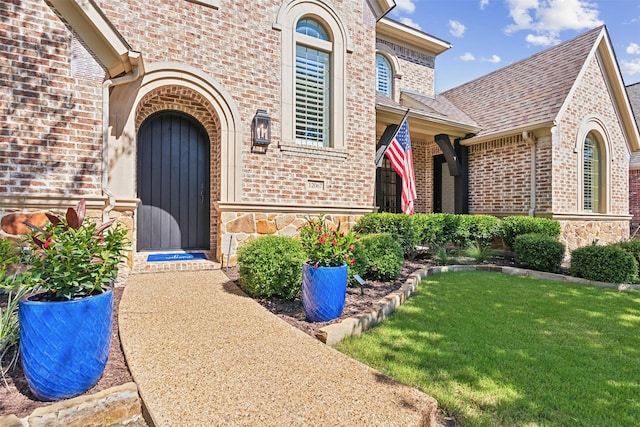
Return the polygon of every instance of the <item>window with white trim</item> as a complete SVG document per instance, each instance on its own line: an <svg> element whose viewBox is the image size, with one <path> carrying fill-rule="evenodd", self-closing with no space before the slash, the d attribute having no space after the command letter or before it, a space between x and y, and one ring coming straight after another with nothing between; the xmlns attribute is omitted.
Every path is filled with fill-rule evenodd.
<svg viewBox="0 0 640 427"><path fill-rule="evenodd" d="M589 132L584 140L583 151L583 211L597 213L603 212L603 202L602 191L604 191L602 166L603 164L603 155L601 145L594 132Z"/></svg>
<svg viewBox="0 0 640 427"><path fill-rule="evenodd" d="M280 150L298 155L306 155L311 152L321 157L345 159L347 154L346 117L347 54L352 53L353 49L349 34L339 14L330 3L323 0L286 0L280 7L273 28L281 32L281 84L282 88L281 105L281 138L279 144Z"/></svg>
<svg viewBox="0 0 640 427"><path fill-rule="evenodd" d="M330 129L331 121L330 117L331 99L331 52L332 46L327 32L319 22L310 18L306 18L299 21L296 27L295 95L295 138L297 143L322 147L330 147Z"/></svg>
<svg viewBox="0 0 640 427"><path fill-rule="evenodd" d="M393 70L391 64L387 58L383 55L378 53L376 56L376 80L377 90L386 96L392 98L393 96Z"/></svg>

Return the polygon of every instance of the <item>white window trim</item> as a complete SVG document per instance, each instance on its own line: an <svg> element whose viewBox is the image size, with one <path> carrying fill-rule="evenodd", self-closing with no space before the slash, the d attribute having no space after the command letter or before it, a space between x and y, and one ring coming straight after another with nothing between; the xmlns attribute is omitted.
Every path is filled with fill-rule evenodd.
<svg viewBox="0 0 640 427"><path fill-rule="evenodd" d="M397 81L401 79L403 74L402 69L394 51L386 45L380 43L376 43L376 54L380 54L384 56L389 62L392 69L393 77L391 82L392 86L392 98L397 102L399 99L399 85Z"/></svg>
<svg viewBox="0 0 640 427"><path fill-rule="evenodd" d="M281 135L280 148L286 151L290 149L295 152L296 141L295 136L295 76L296 42L316 48L321 40L314 39L312 44L309 36L296 33L296 26L299 20L307 17L317 20L325 25L331 39L330 47L331 56L331 108L330 119L331 123L329 139L330 143L329 149L346 150L346 102L345 97L346 89L345 85L346 77L346 54L353 51L350 40L342 21L336 11L328 5L316 0L295 0L285 2L281 7L276 21L273 25L274 29L281 31L281 46L282 50L281 61L281 89L282 93L281 108ZM317 147L326 150L328 147Z"/></svg>
<svg viewBox="0 0 640 427"><path fill-rule="evenodd" d="M584 119L578 130L574 151L577 155L577 202L576 211L588 215L599 216L609 214L611 207L611 172L612 152L610 135L605 125L603 119L597 116L590 116ZM584 206L584 145L587 135L591 132L596 133L602 149L602 158L600 162L602 168L602 180L601 184L603 189L602 206L602 212L597 212L585 211Z"/></svg>

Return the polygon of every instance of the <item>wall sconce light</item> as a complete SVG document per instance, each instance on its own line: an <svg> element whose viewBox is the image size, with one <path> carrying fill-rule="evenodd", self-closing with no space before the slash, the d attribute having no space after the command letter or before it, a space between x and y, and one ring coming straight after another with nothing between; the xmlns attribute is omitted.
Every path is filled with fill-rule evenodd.
<svg viewBox="0 0 640 427"><path fill-rule="evenodd" d="M271 142L271 119L266 110L258 109L254 117L252 125L252 137L254 145L269 145Z"/></svg>

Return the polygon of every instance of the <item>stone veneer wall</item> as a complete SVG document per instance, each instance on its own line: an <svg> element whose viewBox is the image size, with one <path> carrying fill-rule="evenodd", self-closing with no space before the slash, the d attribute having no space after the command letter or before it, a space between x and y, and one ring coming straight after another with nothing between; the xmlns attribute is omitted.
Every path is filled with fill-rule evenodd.
<svg viewBox="0 0 640 427"><path fill-rule="evenodd" d="M235 265L237 261L236 253L239 247L251 240L266 235L279 235L295 237L299 235L299 229L306 223L308 218L314 216L307 213L281 213L249 212L223 212L220 216L221 246L218 250L224 265ZM325 218L328 225L334 228L340 226L340 230L350 231L362 215L351 215L327 214ZM231 252L231 257L227 256Z"/></svg>
<svg viewBox="0 0 640 427"><path fill-rule="evenodd" d="M629 235L629 222L624 220L618 221L601 221L559 220L561 227L561 231L560 240L566 245L568 253L577 248L592 245L594 242L600 245L604 245L621 241L628 239Z"/></svg>

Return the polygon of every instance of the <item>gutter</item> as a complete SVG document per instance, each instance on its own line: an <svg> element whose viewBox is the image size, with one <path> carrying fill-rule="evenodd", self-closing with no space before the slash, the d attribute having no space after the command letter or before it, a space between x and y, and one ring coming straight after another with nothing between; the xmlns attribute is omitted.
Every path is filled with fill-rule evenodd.
<svg viewBox="0 0 640 427"><path fill-rule="evenodd" d="M110 212L115 208L116 202L115 196L109 188L108 167L108 162L109 158L108 153L109 125L110 89L116 86L133 82L137 80L143 76L145 72L144 63L140 52L133 51L129 51L128 56L130 62L132 66L132 72L116 78L108 79L102 84L103 97L102 98L102 116L103 130L102 153L102 193L107 196L107 204L103 211L103 222L109 221Z"/></svg>

